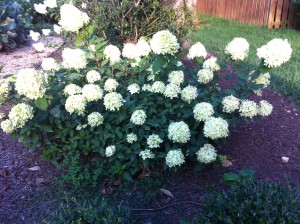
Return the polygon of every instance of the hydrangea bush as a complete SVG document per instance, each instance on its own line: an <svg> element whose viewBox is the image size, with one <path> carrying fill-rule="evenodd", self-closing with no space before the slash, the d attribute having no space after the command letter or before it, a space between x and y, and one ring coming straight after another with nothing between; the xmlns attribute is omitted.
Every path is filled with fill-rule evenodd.
<svg viewBox="0 0 300 224"><path fill-rule="evenodd" d="M52 161L68 170L68 180L76 184L95 184L100 177L121 177L130 180L143 169L157 170L170 169L177 169L187 163L201 167L215 161L218 155L218 149L230 133L230 126L236 126L240 120L248 120L270 115L272 111L272 105L263 99L258 103L248 99L254 93L268 86L270 77L269 69L287 61L291 55L291 48L286 41L277 41L277 49L283 47L289 49L270 51L266 50L273 44L268 44L258 50L258 55L262 60L261 66L248 76L239 76L229 89L221 88L218 84L220 78L216 72L221 69L215 57L207 58L206 48L200 42L193 45L189 52L180 52L180 45L174 35L166 29L154 34L149 43L142 39L136 44L126 44L122 50L93 35L93 27L88 25L89 18L76 9L76 20L65 9L75 6L66 5L61 8L63 30L77 33L76 49L65 48L62 53L63 60L61 64L52 59L45 59L42 66L44 71L36 71L32 69L24 69L13 75L1 80L1 102L12 107L10 111L1 115L1 127L3 131L16 137L30 149L43 148L42 157ZM243 60L246 56L250 46L245 39L236 38L225 49L232 60ZM186 55L195 65L187 67L181 62ZM232 74L226 78L234 78Z"/></svg>

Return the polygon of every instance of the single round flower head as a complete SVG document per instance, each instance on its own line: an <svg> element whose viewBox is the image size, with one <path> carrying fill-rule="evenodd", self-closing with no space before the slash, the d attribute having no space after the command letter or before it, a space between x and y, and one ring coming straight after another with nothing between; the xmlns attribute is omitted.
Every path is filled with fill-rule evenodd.
<svg viewBox="0 0 300 224"><path fill-rule="evenodd" d="M150 151L152 150L147 149L142 151L141 151L139 155L140 156L141 156L143 160L150 159L151 159L155 158L155 154L152 152Z"/></svg>
<svg viewBox="0 0 300 224"><path fill-rule="evenodd" d="M90 71L86 74L86 78L88 82L88 83L93 84L95 82L100 80L101 79L101 75L96 70L92 70Z"/></svg>
<svg viewBox="0 0 300 224"><path fill-rule="evenodd" d="M109 80L108 78L104 84L104 89L109 92L112 92L116 90L119 84L115 79L109 78Z"/></svg>
<svg viewBox="0 0 300 224"><path fill-rule="evenodd" d="M215 149L212 145L208 144L205 144L197 153L196 151L197 159L199 162L207 164L212 162L216 160L217 156L216 150Z"/></svg>
<svg viewBox="0 0 300 224"><path fill-rule="evenodd" d="M152 92L152 86L149 84L144 84L142 87L142 91L147 91Z"/></svg>
<svg viewBox="0 0 300 224"><path fill-rule="evenodd" d="M242 100L240 106L239 111L241 116L243 117L247 117L251 118L257 115L258 113L258 106L254 101L246 100Z"/></svg>
<svg viewBox="0 0 300 224"><path fill-rule="evenodd" d="M151 148L159 148L159 145L164 141L158 136L160 135L153 134L151 135L147 138L147 143L150 149Z"/></svg>
<svg viewBox="0 0 300 224"><path fill-rule="evenodd" d="M164 93L166 88L165 84L161 81L155 81L152 85L151 90L152 88L152 92L157 93L163 94Z"/></svg>
<svg viewBox="0 0 300 224"><path fill-rule="evenodd" d="M206 84L210 82L212 79L213 81L214 74L213 76L213 72L209 69L207 69L203 68L205 69L200 69L197 74L198 78L198 82L201 84Z"/></svg>
<svg viewBox="0 0 300 224"><path fill-rule="evenodd" d="M64 91L64 95L70 96L72 95L81 94L82 92L82 88L80 86L73 84L69 84L65 86Z"/></svg>
<svg viewBox="0 0 300 224"><path fill-rule="evenodd" d="M127 89L128 89L128 91L132 94L139 93L140 92L140 88L138 84L134 83L136 84L130 84Z"/></svg>
<svg viewBox="0 0 300 224"><path fill-rule="evenodd" d="M30 31L30 35L29 35L32 39L32 40L36 41L39 40L40 34L40 33L32 31L31 29Z"/></svg>
<svg viewBox="0 0 300 224"><path fill-rule="evenodd" d="M65 4L61 6L60 11L60 15L61 21L60 19L59 24L64 30L72 32L76 32L80 30L84 25L88 23L90 19L87 14L81 11L73 5L69 4Z"/></svg>
<svg viewBox="0 0 300 224"><path fill-rule="evenodd" d="M168 81L171 83L178 85L178 86L184 82L184 75L183 71L172 71L169 75L168 77Z"/></svg>
<svg viewBox="0 0 300 224"><path fill-rule="evenodd" d="M32 47L38 52L43 52L45 49L45 45L43 43L39 42L40 43L36 43L32 44Z"/></svg>
<svg viewBox="0 0 300 224"><path fill-rule="evenodd" d="M204 69L209 69L214 72L215 71L216 71L220 70L220 66L215 62L217 62L217 58L215 57L210 57L210 58L204 61L203 66Z"/></svg>
<svg viewBox="0 0 300 224"><path fill-rule="evenodd" d="M291 46L285 38L285 40L277 38L276 38L261 47L257 49L257 56L261 59L262 59L265 65L266 66L271 68L272 67L278 67L289 60L290 59L292 54L292 50Z"/></svg>
<svg viewBox="0 0 300 224"><path fill-rule="evenodd" d="M116 151L116 146L115 145L111 145L107 147L106 148L105 154L107 157L111 157Z"/></svg>
<svg viewBox="0 0 300 224"><path fill-rule="evenodd" d="M135 111L134 111L131 117L130 121L135 124L138 125L143 125L145 122L147 117L146 113L142 110L137 110Z"/></svg>
<svg viewBox="0 0 300 224"><path fill-rule="evenodd" d="M51 32L51 30L49 29L42 29L42 32L44 36L48 36Z"/></svg>
<svg viewBox="0 0 300 224"><path fill-rule="evenodd" d="M62 30L61 26L59 26L55 24L54 23L53 28L55 33L60 34L61 34L61 30Z"/></svg>
<svg viewBox="0 0 300 224"><path fill-rule="evenodd" d="M95 127L100 125L103 124L104 119L102 115L98 112L92 112L92 113L88 115L87 120L88 120L88 124L92 127Z"/></svg>
<svg viewBox="0 0 300 224"><path fill-rule="evenodd" d="M137 141L138 139L136 134L131 133L129 134L128 134L126 138L128 143L132 144L132 143Z"/></svg>
<svg viewBox="0 0 300 224"><path fill-rule="evenodd" d="M210 117L205 121L204 126L204 136L213 140L227 137L229 133L228 125L227 121L221 118Z"/></svg>
<svg viewBox="0 0 300 224"><path fill-rule="evenodd" d="M187 56L189 60L190 59L191 60L197 57L201 57L206 58L207 54L207 52L204 46L199 42L195 43L197 44L192 45Z"/></svg>
<svg viewBox="0 0 300 224"><path fill-rule="evenodd" d="M238 109L239 109L240 101L239 99L232 95L228 96L227 96L223 98L222 102L223 108L223 112L227 113L231 113Z"/></svg>
<svg viewBox="0 0 300 224"><path fill-rule="evenodd" d="M64 67L70 69L81 69L86 67L87 62L84 50L78 49L65 48L62 52L63 63L62 61L63 68Z"/></svg>
<svg viewBox="0 0 300 224"><path fill-rule="evenodd" d="M225 51L226 54L230 55L233 60L239 60L243 61L247 56L249 51L249 46L250 46L248 42L245 38L235 38L226 46Z"/></svg>
<svg viewBox="0 0 300 224"><path fill-rule="evenodd" d="M7 95L10 89L10 81L7 79L4 78L0 79L0 98L7 97Z"/></svg>
<svg viewBox="0 0 300 224"><path fill-rule="evenodd" d="M190 130L188 126L185 122L181 121L182 122L174 122L169 125L168 130L168 138L174 142L177 143L187 143L190 139L191 135Z"/></svg>
<svg viewBox="0 0 300 224"><path fill-rule="evenodd" d="M123 99L121 94L114 92L110 92L112 93L107 93L104 97L104 105L106 109L112 111L119 110L119 109L123 104Z"/></svg>
<svg viewBox="0 0 300 224"><path fill-rule="evenodd" d="M141 57L145 56L149 55L149 54L151 51L150 45L144 40L142 39L140 39L137 43L135 47L136 50L138 55L136 56Z"/></svg>
<svg viewBox="0 0 300 224"><path fill-rule="evenodd" d="M267 71L267 73L262 74L257 78L254 80L252 81L258 84L259 84L263 85L263 88L266 88L270 83L270 75Z"/></svg>
<svg viewBox="0 0 300 224"><path fill-rule="evenodd" d="M81 95L72 95L68 97L65 104L65 108L70 114L75 113L77 113L79 115L83 115L85 111L86 105L86 100L84 96L80 94Z"/></svg>
<svg viewBox="0 0 300 224"><path fill-rule="evenodd" d="M161 55L169 54L173 55L178 52L178 51L180 47L176 37L170 31L166 30L161 30L163 31L158 31L157 33L153 35L152 39L150 40L150 44L152 51L156 54L163 54Z"/></svg>
<svg viewBox="0 0 300 224"><path fill-rule="evenodd" d="M138 57L138 53L136 47L133 43L126 43L123 48L122 52L122 56L129 59L134 59Z"/></svg>
<svg viewBox="0 0 300 224"><path fill-rule="evenodd" d="M21 128L31 119L33 118L33 108L30 106L24 103L20 103L12 107L12 108L8 115L9 120L12 122L14 129Z"/></svg>
<svg viewBox="0 0 300 224"><path fill-rule="evenodd" d="M13 132L14 130L15 132L15 127L13 123L10 119L8 119L1 122L1 127L2 131L6 133L7 134L9 134Z"/></svg>
<svg viewBox="0 0 300 224"><path fill-rule="evenodd" d="M170 150L167 154L166 159L166 165L171 168L177 166L181 166L185 161L184 155L183 154L181 150L182 149L172 149L174 150Z"/></svg>
<svg viewBox="0 0 300 224"><path fill-rule="evenodd" d="M117 47L113 45L107 45L104 50L104 52L105 58L110 60L110 62L112 65L120 61L121 59L121 53L118 47Z"/></svg>
<svg viewBox="0 0 300 224"><path fill-rule="evenodd" d="M38 4L34 4L34 7L35 11L41 14L46 14L47 12L47 6L44 4L40 3Z"/></svg>
<svg viewBox="0 0 300 224"><path fill-rule="evenodd" d="M206 102L202 102L197 104L196 105L193 110L195 120L199 121L199 122L207 120L210 117L214 114L214 110L212 105L211 104Z"/></svg>
<svg viewBox="0 0 300 224"><path fill-rule="evenodd" d="M93 84L86 84L82 89L82 94L85 98L87 102L96 101L100 99L102 99L103 95L103 91L100 87L100 86Z"/></svg>
<svg viewBox="0 0 300 224"><path fill-rule="evenodd" d="M264 116L268 116L272 113L273 107L268 101L264 100L263 100L259 102L258 113L259 115Z"/></svg>
<svg viewBox="0 0 300 224"><path fill-rule="evenodd" d="M196 99L198 95L198 91L196 87L189 85L188 86L183 89L182 88L181 96L182 100L190 104L191 102L193 102L191 101Z"/></svg>
<svg viewBox="0 0 300 224"><path fill-rule="evenodd" d="M56 8L57 6L57 1L55 0L44 0L44 3L47 7L52 8Z"/></svg>
<svg viewBox="0 0 300 224"><path fill-rule="evenodd" d="M48 71L55 71L59 70L59 66L57 62L56 62L54 58L44 58L41 65L43 69L43 70Z"/></svg>
<svg viewBox="0 0 300 224"><path fill-rule="evenodd" d="M181 92L181 90L179 86L175 84L171 83L167 85L165 89L164 96L171 99L178 97L178 96Z"/></svg>

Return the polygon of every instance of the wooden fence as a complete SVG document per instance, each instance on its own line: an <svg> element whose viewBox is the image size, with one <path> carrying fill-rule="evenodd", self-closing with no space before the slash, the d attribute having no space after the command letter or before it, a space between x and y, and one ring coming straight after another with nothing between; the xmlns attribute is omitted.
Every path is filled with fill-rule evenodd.
<svg viewBox="0 0 300 224"><path fill-rule="evenodd" d="M297 13L299 13L299 6L294 5L291 0L198 0L196 6L198 12L203 14L207 14L238 21L242 23L252 24L254 25L265 26L271 29L274 28L300 28L299 23L297 18Z"/></svg>

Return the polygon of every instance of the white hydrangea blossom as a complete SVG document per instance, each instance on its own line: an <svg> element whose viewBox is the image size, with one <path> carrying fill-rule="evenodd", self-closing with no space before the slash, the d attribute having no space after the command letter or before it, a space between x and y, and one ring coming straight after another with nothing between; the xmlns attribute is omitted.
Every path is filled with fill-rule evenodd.
<svg viewBox="0 0 300 224"><path fill-rule="evenodd" d="M198 78L198 82L201 84L206 84L210 82L212 79L213 81L214 74L213 76L213 71L209 70L211 69L207 69L203 68L205 69L200 69L197 74Z"/></svg>
<svg viewBox="0 0 300 224"><path fill-rule="evenodd" d="M181 121L182 122L174 122L169 125L168 130L168 138L174 142L179 143L187 143L190 139L191 135L190 130L188 126L185 122Z"/></svg>
<svg viewBox="0 0 300 224"><path fill-rule="evenodd" d="M21 128L31 119L33 118L33 108L30 106L24 103L20 103L12 107L12 108L8 115L8 117L11 122L14 129Z"/></svg>
<svg viewBox="0 0 300 224"><path fill-rule="evenodd" d="M140 91L140 86L138 84L134 83L135 84L130 84L127 89L128 89L128 91L132 94L139 93Z"/></svg>
<svg viewBox="0 0 300 224"><path fill-rule="evenodd" d="M164 96L169 98L172 99L178 97L178 96L181 92L181 90L179 86L175 84L171 83L167 85L165 89Z"/></svg>
<svg viewBox="0 0 300 224"><path fill-rule="evenodd" d="M80 86L73 84L70 84L66 85L63 92L65 93L63 94L69 96L78 94L82 93L82 88Z"/></svg>
<svg viewBox="0 0 300 224"><path fill-rule="evenodd" d="M60 15L61 21L60 19L59 24L64 30L72 32L76 32L86 24L88 23L90 19L87 14L81 11L73 5L69 4L65 4L61 6L60 11Z"/></svg>
<svg viewBox="0 0 300 224"><path fill-rule="evenodd" d="M138 58L138 54L135 44L131 43L126 43L123 48L122 52L122 56L129 59L134 59Z"/></svg>
<svg viewBox="0 0 300 224"><path fill-rule="evenodd" d="M152 152L150 151L152 150L147 149L142 151L141 151L139 155L140 156L141 156L143 160L150 159L151 159L155 158L155 154Z"/></svg>
<svg viewBox="0 0 300 224"><path fill-rule="evenodd" d="M201 103L196 104L193 110L195 120L199 121L199 122L207 120L210 117L214 114L214 111L213 106L209 103L205 102L201 102Z"/></svg>
<svg viewBox="0 0 300 224"><path fill-rule="evenodd" d="M265 66L270 67L278 67L289 60L290 59L292 54L292 50L291 46L285 38L285 40L277 38L276 38L261 47L257 49L257 55L259 59L263 59Z"/></svg>
<svg viewBox="0 0 300 224"><path fill-rule="evenodd" d="M25 95L28 98L33 100L34 99L42 98L44 95L46 91L45 84L46 86L47 82L45 75L42 73L38 72L31 68L27 68L19 71L16 78L15 87L16 91L21 95Z"/></svg>
<svg viewBox="0 0 300 224"><path fill-rule="evenodd" d="M196 151L197 159L198 161L202 163L207 164L212 162L216 160L217 156L217 154L215 148L210 144L205 144L197 153Z"/></svg>
<svg viewBox="0 0 300 224"><path fill-rule="evenodd" d="M191 102L193 102L191 101L196 99L198 95L198 91L196 87L189 85L188 86L183 89L182 88L181 96L182 100L190 104Z"/></svg>
<svg viewBox="0 0 300 224"><path fill-rule="evenodd" d="M51 30L49 29L42 29L42 32L44 36L48 36L51 32Z"/></svg>
<svg viewBox="0 0 300 224"><path fill-rule="evenodd" d="M117 47L113 45L107 45L104 50L104 52L105 58L110 60L110 62L112 65L120 61L121 59L121 53L118 47Z"/></svg>
<svg viewBox="0 0 300 224"><path fill-rule="evenodd" d="M61 30L62 30L61 26L59 26L55 24L54 24L53 28L55 33L60 34L61 34Z"/></svg>
<svg viewBox="0 0 300 224"><path fill-rule="evenodd" d="M78 69L85 68L87 63L86 57L84 51L80 49L76 49L66 48L62 51L62 55L63 61L62 63L63 67L71 69Z"/></svg>
<svg viewBox="0 0 300 224"><path fill-rule="evenodd" d="M0 97L6 97L9 91L9 83L10 83L8 79L0 79Z"/></svg>
<svg viewBox="0 0 300 224"><path fill-rule="evenodd" d="M32 47L38 52L43 52L45 49L45 45L43 43L39 42L40 43L36 43L32 44Z"/></svg>
<svg viewBox="0 0 300 224"><path fill-rule="evenodd" d="M161 81L155 81L152 85L151 90L152 92L157 93L163 94L164 93L166 88L165 84Z"/></svg>
<svg viewBox="0 0 300 224"><path fill-rule="evenodd" d="M151 148L159 148L159 145L164 141L158 136L160 135L153 134L151 135L147 138L147 143L150 149Z"/></svg>
<svg viewBox="0 0 300 224"><path fill-rule="evenodd" d="M41 65L43 69L43 70L48 71L55 71L59 70L59 66L57 62L56 62L54 58L44 58Z"/></svg>
<svg viewBox="0 0 300 224"><path fill-rule="evenodd" d="M168 81L171 83L178 85L178 86L184 82L184 75L183 71L171 71L173 72L169 73L168 77Z"/></svg>
<svg viewBox="0 0 300 224"><path fill-rule="evenodd" d="M70 114L75 113L77 113L79 115L83 115L85 111L86 105L86 99L83 95L79 94L81 95L72 95L70 96L66 99L65 108Z"/></svg>
<svg viewBox="0 0 300 224"><path fill-rule="evenodd" d="M107 147L106 148L105 155L108 157L112 157L110 156L114 155L115 151L116 153L116 149L115 145L111 145Z"/></svg>
<svg viewBox="0 0 300 224"><path fill-rule="evenodd" d="M88 125L86 124L81 125L81 124L77 126L76 129L78 131L79 131L86 128Z"/></svg>
<svg viewBox="0 0 300 224"><path fill-rule="evenodd" d="M180 47L176 37L170 31L166 30L161 30L163 31L158 31L157 33L153 35L152 39L150 41L150 45L153 52L157 54L164 54L162 55L168 54L175 55L173 54L177 53Z"/></svg>
<svg viewBox="0 0 300 224"><path fill-rule="evenodd" d="M156 76L154 75L156 74L151 74L147 76L147 81L154 81Z"/></svg>
<svg viewBox="0 0 300 224"><path fill-rule="evenodd" d="M88 115L87 120L88 120L88 124L92 127L95 127L100 125L103 124L104 118L99 112L92 112L92 113Z"/></svg>
<svg viewBox="0 0 300 224"><path fill-rule="evenodd" d="M235 38L226 46L225 51L226 54L230 55L233 60L240 60L242 61L247 57L249 50L250 45L249 45L248 41L244 38Z"/></svg>
<svg viewBox="0 0 300 224"><path fill-rule="evenodd" d="M204 61L203 66L204 69L209 69L214 72L215 71L216 71L220 70L220 66L215 62L217 62L217 58L215 57L210 57L210 58Z"/></svg>
<svg viewBox="0 0 300 224"><path fill-rule="evenodd" d="M258 113L259 115L264 116L268 116L272 113L273 107L268 101L264 100L263 100L259 102Z"/></svg>
<svg viewBox="0 0 300 224"><path fill-rule="evenodd" d="M145 122L147 117L146 113L142 110L137 110L135 111L134 111L131 117L130 121L135 124L138 125L143 125Z"/></svg>
<svg viewBox="0 0 300 224"><path fill-rule="evenodd" d="M142 91L147 91L152 92L152 86L149 84L144 84L142 87Z"/></svg>
<svg viewBox="0 0 300 224"><path fill-rule="evenodd" d="M87 102L96 101L100 99L102 99L103 95L103 91L100 87L100 86L93 84L86 84L82 89L82 94L85 98Z"/></svg>
<svg viewBox="0 0 300 224"><path fill-rule="evenodd" d="M213 140L227 137L229 134L228 122L225 120L221 118L210 117L205 121L204 126L204 136Z"/></svg>
<svg viewBox="0 0 300 224"><path fill-rule="evenodd" d="M201 57L206 58L207 54L207 52L204 46L205 45L203 45L199 42L195 43L197 44L192 45L187 56L189 60L191 60L197 57Z"/></svg>
<svg viewBox="0 0 300 224"><path fill-rule="evenodd" d="M251 118L257 115L258 113L258 105L253 101L247 100L243 100L240 105L239 111L241 116L243 117L247 117Z"/></svg>
<svg viewBox="0 0 300 224"><path fill-rule="evenodd" d="M107 93L104 97L104 105L106 109L112 111L119 110L119 108L123 105L123 101L124 101L121 94L114 92L110 92L112 93Z"/></svg>
<svg viewBox="0 0 300 224"><path fill-rule="evenodd" d="M128 143L132 144L132 143L137 141L138 138L136 134L132 133L128 134L126 138Z"/></svg>
<svg viewBox="0 0 300 224"><path fill-rule="evenodd" d="M101 75L96 70L92 70L90 71L86 74L86 78L88 82L88 83L93 84L95 82L100 80L101 79Z"/></svg>
<svg viewBox="0 0 300 224"><path fill-rule="evenodd" d="M149 55L149 54L151 51L150 45L144 40L142 39L140 39L137 43L135 48L138 54L138 57L141 57Z"/></svg>
<svg viewBox="0 0 300 224"><path fill-rule="evenodd" d="M170 150L167 154L166 159L166 165L171 168L176 166L180 166L185 162L185 158L181 150L182 149L172 149L174 150Z"/></svg>
<svg viewBox="0 0 300 224"><path fill-rule="evenodd" d="M227 96L223 98L222 102L223 108L223 112L230 113L234 112L235 110L239 109L240 101L239 99L232 95L228 96Z"/></svg>
<svg viewBox="0 0 300 224"><path fill-rule="evenodd" d="M110 78L106 80L104 84L104 89L109 92L112 92L116 90L119 85L119 84L115 79L111 78Z"/></svg>
<svg viewBox="0 0 300 224"><path fill-rule="evenodd" d="M32 31L31 29L30 31L30 35L29 35L32 39L32 40L36 41L39 40L40 34L40 33Z"/></svg>
<svg viewBox="0 0 300 224"><path fill-rule="evenodd" d="M8 134L12 133L15 129L15 128L11 120L8 119L1 122L1 128L3 131L4 132Z"/></svg>
<svg viewBox="0 0 300 224"><path fill-rule="evenodd" d="M50 8L56 8L57 6L57 1L55 0L44 0L43 4L44 2L44 6L45 5Z"/></svg>
<svg viewBox="0 0 300 224"><path fill-rule="evenodd" d="M270 75L267 71L267 73L262 74L257 78L254 80L252 81L258 84L259 84L263 85L263 88L266 88L270 83Z"/></svg>
<svg viewBox="0 0 300 224"><path fill-rule="evenodd" d="M38 4L34 4L34 7L35 11L41 14L46 14L47 12L47 6L44 4L40 3Z"/></svg>

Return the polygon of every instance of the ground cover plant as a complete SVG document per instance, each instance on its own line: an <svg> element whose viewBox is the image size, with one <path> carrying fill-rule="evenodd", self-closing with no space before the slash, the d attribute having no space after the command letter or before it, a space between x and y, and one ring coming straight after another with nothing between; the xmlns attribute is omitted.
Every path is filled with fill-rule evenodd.
<svg viewBox="0 0 300 224"><path fill-rule="evenodd" d="M3 131L16 137L30 149L43 148L42 157L50 160L68 170L67 180L78 185L96 185L98 180L105 177L132 180L141 172L147 172L152 170L177 169L184 164L195 164L197 169L215 161L218 157L217 150L229 135L229 126L237 126L240 119L247 120L268 116L272 111L272 105L263 99L258 103L247 99L254 94L260 95L260 91L268 85L270 80L270 70L288 61L291 56L292 50L287 40L275 39L257 49L257 55L262 60L256 71L236 77L229 73L226 79L237 79L229 89L221 89L218 85L219 77L214 73L220 69L215 57L208 58L205 48L200 42L191 46L187 55L188 59L194 62L195 66L187 68L180 62L187 53L179 51L180 45L176 37L169 30L162 30L153 35L149 43L142 38L136 44L126 43L121 52L117 47L94 35L94 26L88 26L90 19L87 14L69 4L61 6L61 19L59 23L64 31L76 34L77 49L65 48L62 53L63 62L59 65L54 59L48 58L42 62L43 72L30 69L23 69L16 74L1 80L3 103L11 107L8 114L2 114L1 127ZM234 38L224 49L231 61L242 61L248 56L249 44L245 38Z"/></svg>

